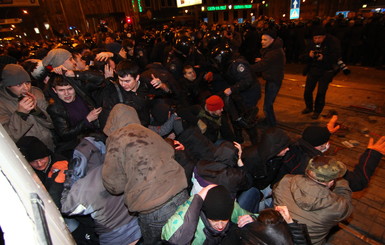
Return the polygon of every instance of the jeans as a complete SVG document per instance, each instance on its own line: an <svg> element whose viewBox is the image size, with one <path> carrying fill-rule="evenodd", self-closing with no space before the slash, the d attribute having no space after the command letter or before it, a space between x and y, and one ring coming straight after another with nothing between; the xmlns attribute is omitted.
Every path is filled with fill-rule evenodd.
<svg viewBox="0 0 385 245"><path fill-rule="evenodd" d="M141 238L141 234L140 230L138 226L138 220L135 218L129 223L115 229L109 232L100 234L99 235L100 244L118 245L119 244L129 244Z"/></svg>
<svg viewBox="0 0 385 245"><path fill-rule="evenodd" d="M266 189L261 190L262 195L263 193L263 198L261 200L259 204L259 211L261 211L267 208L273 208L274 206L274 204L272 194L272 190L270 185L265 188Z"/></svg>
<svg viewBox="0 0 385 245"><path fill-rule="evenodd" d="M313 92L318 82L318 88L316 98L314 102L314 112L321 113L324 107L326 94L328 87L329 83L331 83L334 76L334 71L311 70L307 76L304 94L304 98L307 109L313 110Z"/></svg>
<svg viewBox="0 0 385 245"><path fill-rule="evenodd" d="M259 205L261 197L260 191L257 188L253 187L248 190L241 193L237 200L237 201L241 208L242 208L252 213L258 213L259 211Z"/></svg>
<svg viewBox="0 0 385 245"><path fill-rule="evenodd" d="M271 126L276 126L276 119L273 106L274 102L279 91L282 83L282 81L266 81L265 89L264 106L264 110L266 118L266 122Z"/></svg>
<svg viewBox="0 0 385 245"><path fill-rule="evenodd" d="M168 201L155 211L148 213L142 214L141 212L139 215L139 224L143 238L143 244L153 245L160 241L161 236L162 228L166 223L170 217L174 214L178 206L184 203L189 197L187 192L188 191L184 190L179 193Z"/></svg>
<svg viewBox="0 0 385 245"><path fill-rule="evenodd" d="M267 208L271 208L274 206L272 196L272 190L270 186L269 186L262 190L258 190L257 188L253 187L248 190L241 193L237 200L241 208L253 213L258 213L263 210Z"/></svg>

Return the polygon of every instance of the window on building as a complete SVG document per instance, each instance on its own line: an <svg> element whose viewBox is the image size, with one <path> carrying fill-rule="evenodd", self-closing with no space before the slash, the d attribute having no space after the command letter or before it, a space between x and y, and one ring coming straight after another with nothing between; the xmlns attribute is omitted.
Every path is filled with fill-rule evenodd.
<svg viewBox="0 0 385 245"><path fill-rule="evenodd" d="M238 10L234 10L236 11L233 11L233 19L238 19Z"/></svg>
<svg viewBox="0 0 385 245"><path fill-rule="evenodd" d="M213 12L213 21L214 23L218 23L219 17L218 16L218 12Z"/></svg>
<svg viewBox="0 0 385 245"><path fill-rule="evenodd" d="M223 17L224 21L228 21L229 19L229 12L228 11L224 11L223 13Z"/></svg>
<svg viewBox="0 0 385 245"><path fill-rule="evenodd" d="M172 0L168 0L168 2L167 0L168 6L173 6L173 1Z"/></svg>
<svg viewBox="0 0 385 245"><path fill-rule="evenodd" d="M218 4L218 0L212 0L212 4Z"/></svg>
<svg viewBox="0 0 385 245"><path fill-rule="evenodd" d="M165 0L161 0L161 6L164 7L165 7Z"/></svg>
<svg viewBox="0 0 385 245"><path fill-rule="evenodd" d="M150 0L145 0L145 5L146 7L150 7L151 5Z"/></svg>
<svg viewBox="0 0 385 245"><path fill-rule="evenodd" d="M243 19L247 20L246 19L248 18L247 11L248 10L243 10Z"/></svg>

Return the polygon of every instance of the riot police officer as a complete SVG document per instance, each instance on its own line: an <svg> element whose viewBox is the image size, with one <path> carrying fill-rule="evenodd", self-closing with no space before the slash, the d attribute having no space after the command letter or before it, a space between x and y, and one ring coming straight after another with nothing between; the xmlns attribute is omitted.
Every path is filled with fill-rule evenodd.
<svg viewBox="0 0 385 245"><path fill-rule="evenodd" d="M211 54L215 65L216 65L229 86L223 91L224 95L226 96L225 101L228 101L228 109L234 123L235 128L239 137L241 137L241 129L245 128L250 136L250 139L254 145L257 139L255 126L256 122L256 117L258 112L257 103L261 96L260 86L259 82L252 71L248 62L242 57L232 52L234 51L228 43L224 43L214 48Z"/></svg>
<svg viewBox="0 0 385 245"><path fill-rule="evenodd" d="M186 65L186 62L191 52L193 44L191 38L187 36L182 36L178 38L177 38L170 53L169 53L166 61L165 66L172 74L174 78L178 80L183 77L183 66Z"/></svg>

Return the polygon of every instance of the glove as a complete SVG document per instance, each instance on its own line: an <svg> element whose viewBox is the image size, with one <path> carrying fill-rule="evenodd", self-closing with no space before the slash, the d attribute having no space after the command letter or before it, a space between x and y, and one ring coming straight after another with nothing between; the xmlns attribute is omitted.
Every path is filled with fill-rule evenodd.
<svg viewBox="0 0 385 245"><path fill-rule="evenodd" d="M49 178L53 178L54 176L54 181L57 183L64 183L66 178L65 171L68 170L68 162L66 161L58 161L53 164L50 171L49 170L48 176Z"/></svg>
<svg viewBox="0 0 385 245"><path fill-rule="evenodd" d="M199 128L202 134L203 134L205 133L207 129L207 125L201 120L199 119L197 123L197 125Z"/></svg>
<svg viewBox="0 0 385 245"><path fill-rule="evenodd" d="M211 72L209 72L204 75L204 79L209 82L212 82L213 80L213 73Z"/></svg>

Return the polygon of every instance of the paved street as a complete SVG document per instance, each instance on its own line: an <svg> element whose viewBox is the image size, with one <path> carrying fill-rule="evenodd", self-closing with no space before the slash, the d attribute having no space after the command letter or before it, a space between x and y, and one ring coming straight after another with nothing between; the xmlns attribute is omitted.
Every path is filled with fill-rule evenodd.
<svg viewBox="0 0 385 245"><path fill-rule="evenodd" d="M356 67L351 67L352 74L346 76L341 73L336 76L327 93L325 109L318 120L312 120L309 115L302 115L301 112L304 107L303 97L305 78L302 74L302 65L288 64L286 69L284 82L275 103L275 109L279 127L287 130L293 139L298 138L303 129L309 125L326 125L329 119L325 117L331 109L338 112L339 121L344 128L331 137L332 148L327 152L347 164L351 170L358 161L359 157L367 147L369 137L374 137L376 141L380 135L385 135L385 71L372 68ZM330 240L330 244L385 244L385 162L383 158L371 180L369 187L366 190L353 194L355 209L350 219L345 223L340 225L341 229L334 233ZM346 141L354 140L359 145L349 148ZM263 97L258 105L261 110L263 102ZM259 111L262 117L263 112Z"/></svg>

